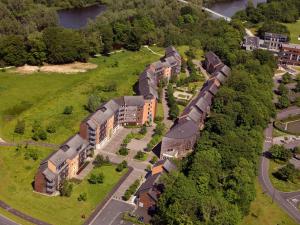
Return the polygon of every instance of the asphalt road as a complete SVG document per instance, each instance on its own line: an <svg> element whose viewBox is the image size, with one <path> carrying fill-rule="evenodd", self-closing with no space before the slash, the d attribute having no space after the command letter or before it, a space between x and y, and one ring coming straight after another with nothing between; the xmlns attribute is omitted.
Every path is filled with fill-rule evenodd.
<svg viewBox="0 0 300 225"><path fill-rule="evenodd" d="M129 225L133 223L128 223L122 220L122 216L121 214L122 212L131 211L134 209L134 206L125 202L113 199L111 199L109 203L103 209L95 218L89 225Z"/></svg>
<svg viewBox="0 0 300 225"><path fill-rule="evenodd" d="M1 215L0 216L0 225L20 225L16 223L6 217L5 217Z"/></svg>
<svg viewBox="0 0 300 225"><path fill-rule="evenodd" d="M300 213L296 206L296 205L298 198L300 203L300 192L285 193L277 191L273 186L270 180L268 172L269 166L269 160L266 156L265 153L271 148L272 144L272 135L273 127L272 123L270 123L265 131L265 139L263 149L263 153L260 160L261 160L259 171L259 180L262 186L264 191L268 193L272 198L275 201L296 221L300 224Z"/></svg>

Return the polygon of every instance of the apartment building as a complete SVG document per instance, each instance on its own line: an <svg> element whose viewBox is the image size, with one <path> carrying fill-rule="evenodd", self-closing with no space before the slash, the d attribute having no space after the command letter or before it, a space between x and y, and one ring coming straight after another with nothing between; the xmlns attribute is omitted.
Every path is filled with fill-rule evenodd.
<svg viewBox="0 0 300 225"><path fill-rule="evenodd" d="M59 148L60 149L53 153L44 160L42 162L35 177L34 187L35 191L43 193L52 194L56 192L60 187L63 181L75 177L77 173L81 168L83 166L88 153L88 147L89 143L77 134L71 138Z"/></svg>
<svg viewBox="0 0 300 225"><path fill-rule="evenodd" d="M34 186L35 191L52 195L59 190L64 180L76 177L83 167L86 161L88 153L91 149L99 149L105 145L117 131L120 127L128 125L151 125L156 115L157 103L158 95L157 90L157 86L160 79L169 78L176 75L180 72L181 64L181 59L179 54L173 46L166 49L166 55L159 61L149 65L139 77L139 96L123 96L109 101L99 106L97 110L83 121L80 125L79 133L62 145L59 149L43 160L36 174Z"/></svg>
<svg viewBox="0 0 300 225"><path fill-rule="evenodd" d="M300 66L300 45L296 44L282 44L278 57L279 63L285 65L289 65Z"/></svg>
<svg viewBox="0 0 300 225"><path fill-rule="evenodd" d="M213 99L217 93L219 88L227 79L230 75L231 71L229 67L224 64L219 58L219 57L212 52L208 52L205 56L205 60L204 65L205 69L211 74L211 78L206 82L196 97L190 102L181 115L175 122L168 133L163 137L161 147L160 158L178 158L186 156L193 148L200 133L200 131L204 126L205 119L209 114Z"/></svg>

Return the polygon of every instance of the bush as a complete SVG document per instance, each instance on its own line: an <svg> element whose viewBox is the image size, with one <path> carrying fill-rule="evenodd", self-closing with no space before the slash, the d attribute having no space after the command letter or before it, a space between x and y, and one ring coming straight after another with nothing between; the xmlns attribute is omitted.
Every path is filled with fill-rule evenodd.
<svg viewBox="0 0 300 225"><path fill-rule="evenodd" d="M27 149L24 155L24 159L27 160L31 159L30 158L34 160L35 162L39 157L39 155L37 150L35 149Z"/></svg>
<svg viewBox="0 0 300 225"><path fill-rule="evenodd" d="M45 131L42 129L41 128L38 132L38 135L39 139L44 140L48 139L47 138L47 134L46 131Z"/></svg>
<svg viewBox="0 0 300 225"><path fill-rule="evenodd" d="M87 199L87 193L83 192L85 193L81 193L78 198L78 201L86 201Z"/></svg>
<svg viewBox="0 0 300 225"><path fill-rule="evenodd" d="M64 109L63 114L68 115L72 114L73 110L73 106L66 106Z"/></svg>
<svg viewBox="0 0 300 225"><path fill-rule="evenodd" d="M105 159L102 155L97 155L94 161L93 162L93 163L96 168L99 167L103 166L104 165L109 165L110 163L110 161L108 155Z"/></svg>
<svg viewBox="0 0 300 225"><path fill-rule="evenodd" d="M147 129L146 125L143 125L140 130L139 132L141 135L145 135L147 133Z"/></svg>
<svg viewBox="0 0 300 225"><path fill-rule="evenodd" d="M98 184L96 183L101 184L104 182L104 176L102 172L98 174L91 174L90 178L88 180L89 183L92 184Z"/></svg>
<svg viewBox="0 0 300 225"><path fill-rule="evenodd" d="M41 127L41 122L36 120L35 120L32 125L32 132L34 132L34 133L40 130L42 126Z"/></svg>
<svg viewBox="0 0 300 225"><path fill-rule="evenodd" d="M123 198L123 200L127 201L128 199L129 201L130 196L134 194L136 191L140 183L140 182L141 181L137 180L131 185L130 186L125 192Z"/></svg>
<svg viewBox="0 0 300 225"><path fill-rule="evenodd" d="M158 157L157 156L153 156L151 160L150 161L151 164L155 164L158 160Z"/></svg>
<svg viewBox="0 0 300 225"><path fill-rule="evenodd" d="M285 181L289 181L287 180L293 181L295 177L297 174L298 170L296 170L294 165L290 163L289 163L283 167L279 169L274 173L273 174L275 177L279 179Z"/></svg>
<svg viewBox="0 0 300 225"><path fill-rule="evenodd" d="M278 145L273 145L270 149L269 151L271 154L272 159L276 160L285 161L285 162L289 160L291 158L292 154L290 150L284 148L284 146Z"/></svg>
<svg viewBox="0 0 300 225"><path fill-rule="evenodd" d="M25 120L18 120L14 130L15 133L23 135L25 131Z"/></svg>
<svg viewBox="0 0 300 225"><path fill-rule="evenodd" d="M51 134L56 132L56 129L54 125L48 125L47 129L46 129L48 133L50 133Z"/></svg>
<svg viewBox="0 0 300 225"><path fill-rule="evenodd" d="M139 160L143 159L143 158L145 154L144 152L140 151L138 151L134 158Z"/></svg>
<svg viewBox="0 0 300 225"><path fill-rule="evenodd" d="M124 156L128 155L128 148L124 147L121 147L118 152L119 152L120 155Z"/></svg>
<svg viewBox="0 0 300 225"><path fill-rule="evenodd" d="M117 172L121 172L122 171L126 168L127 168L127 163L124 159L120 164L119 163L116 169Z"/></svg>
<svg viewBox="0 0 300 225"><path fill-rule="evenodd" d="M61 196L70 197L72 194L73 188L73 184L67 181L64 181L60 189L60 192Z"/></svg>

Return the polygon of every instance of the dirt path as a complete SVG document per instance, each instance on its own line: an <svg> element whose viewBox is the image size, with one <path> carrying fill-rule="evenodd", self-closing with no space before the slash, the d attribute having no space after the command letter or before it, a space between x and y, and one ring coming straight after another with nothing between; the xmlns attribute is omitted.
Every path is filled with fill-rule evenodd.
<svg viewBox="0 0 300 225"><path fill-rule="evenodd" d="M146 46L142 46L147 49L152 53L159 56L163 57L164 55L161 54L154 51L147 45L144 45Z"/></svg>

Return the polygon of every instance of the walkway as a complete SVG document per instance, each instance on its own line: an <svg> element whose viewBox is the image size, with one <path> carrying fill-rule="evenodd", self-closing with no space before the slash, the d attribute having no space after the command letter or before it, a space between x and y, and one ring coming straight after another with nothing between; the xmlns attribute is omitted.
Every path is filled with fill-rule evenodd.
<svg viewBox="0 0 300 225"><path fill-rule="evenodd" d="M170 130L168 129L173 125L173 121L169 119L169 107L167 102L166 89L167 88L164 88L162 94L162 103L164 115L164 117L163 121L166 127L166 130Z"/></svg>
<svg viewBox="0 0 300 225"><path fill-rule="evenodd" d="M148 45L144 45L143 47L147 49L152 53L161 57L165 56L164 55L156 52L151 49Z"/></svg>

